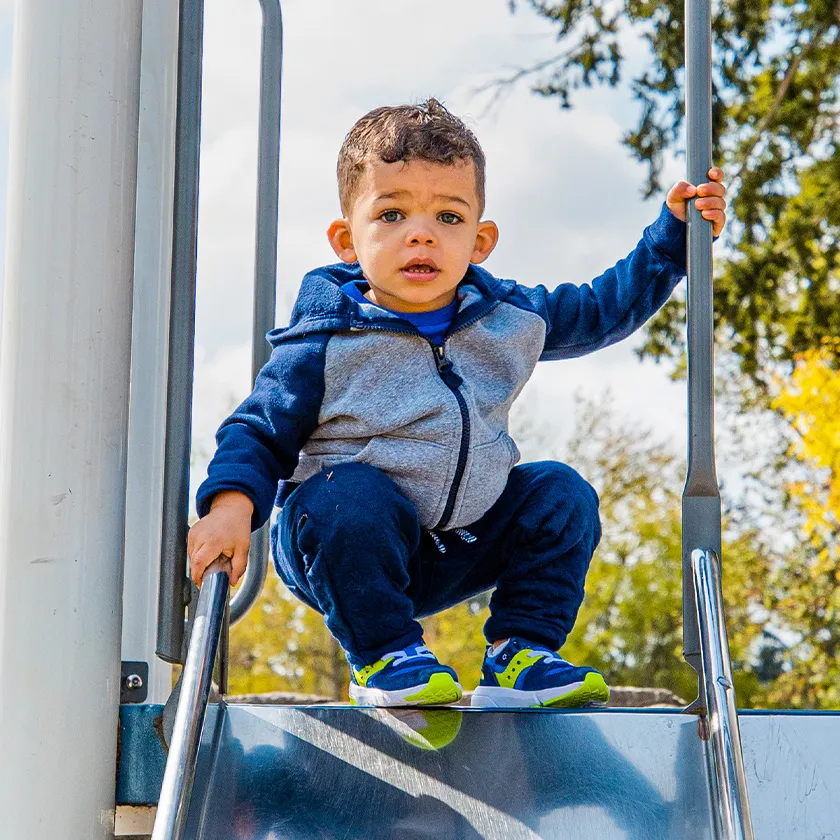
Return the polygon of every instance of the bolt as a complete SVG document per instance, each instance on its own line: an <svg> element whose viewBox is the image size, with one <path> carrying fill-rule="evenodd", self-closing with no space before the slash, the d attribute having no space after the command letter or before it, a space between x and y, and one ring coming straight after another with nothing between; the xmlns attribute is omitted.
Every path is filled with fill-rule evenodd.
<svg viewBox="0 0 840 840"><path fill-rule="evenodd" d="M125 677L125 687L129 690L135 690L139 689L143 687L143 680L141 676L137 674L131 674Z"/></svg>

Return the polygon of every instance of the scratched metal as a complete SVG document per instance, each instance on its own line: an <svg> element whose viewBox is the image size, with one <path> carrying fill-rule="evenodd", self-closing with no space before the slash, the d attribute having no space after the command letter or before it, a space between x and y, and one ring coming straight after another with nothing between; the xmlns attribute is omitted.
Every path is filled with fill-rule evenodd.
<svg viewBox="0 0 840 840"><path fill-rule="evenodd" d="M696 718L669 711L567 711L373 710L332 707L213 706L204 729L186 836L190 840L413 840L436 838L448 840L534 840L538 838L620 840L713 840L703 749ZM831 793L840 785L840 715L748 714L740 717L756 839L766 840L840 840L840 799Z"/></svg>

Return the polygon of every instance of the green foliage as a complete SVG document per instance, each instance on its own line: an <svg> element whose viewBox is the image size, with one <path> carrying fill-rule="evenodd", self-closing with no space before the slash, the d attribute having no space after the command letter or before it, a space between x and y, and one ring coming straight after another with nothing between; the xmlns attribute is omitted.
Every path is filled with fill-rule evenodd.
<svg viewBox="0 0 840 840"><path fill-rule="evenodd" d="M599 404L581 403L576 433L569 445L568 458L599 490L604 535L587 578L587 594L575 629L563 651L573 661L585 662L603 670L614 684L668 688L689 701L696 696L697 678L682 658L682 624L681 459L649 429L624 427ZM753 531L723 541L724 593L739 704L748 707L764 701L764 695L753 669L767 619L763 589L771 565L768 555L760 549Z"/></svg>
<svg viewBox="0 0 840 840"><path fill-rule="evenodd" d="M570 660L602 668L614 685L667 687L688 700L694 697L697 679L681 657L682 625L680 509L680 467L678 457L647 429L624 426L603 404L580 403L576 433L563 456L598 488L604 535L587 578L587 595L575 628L563 651ZM338 698L346 697L347 669L340 651L316 613L296 601L281 583L273 583L232 634L232 692L296 691ZM767 690L760 682L761 653L769 612L769 580L775 558L761 547L753 530L728 538L724 551L724 582L739 703L744 706L767 702ZM426 641L441 660L455 667L466 689L477 685L485 643L481 629L488 615L486 595L423 620ZM543 430L528 419L522 431L539 439Z"/></svg>
<svg viewBox="0 0 840 840"><path fill-rule="evenodd" d="M327 630L320 615L296 599L270 569L269 580L257 602L243 620L231 628L230 647L230 694L275 692L296 692L327 697L345 697L349 675L347 665L340 647Z"/></svg>
<svg viewBox="0 0 840 840"><path fill-rule="evenodd" d="M778 363L789 365L797 354L840 332L840 308L836 304L840 281L840 203L836 199L839 178L840 12L834 0L758 0L723 0L713 5L713 161L725 171L730 190L729 222L724 241L729 257L721 266L715 285L715 309L719 333L738 356L743 371L764 388ZM564 109L572 106L573 91L598 84L616 86L622 79L628 33L646 41L650 60L630 84L640 109L638 125L624 135L623 142L647 168L646 197L662 192L662 164L666 152L679 152L684 115L684 0L622 0L569 0L562 2L511 0L511 9L522 4L557 25L558 54L498 82L503 85L534 74L536 94L557 98ZM684 303L675 299L651 321L644 353L657 357L679 358L683 351Z"/></svg>

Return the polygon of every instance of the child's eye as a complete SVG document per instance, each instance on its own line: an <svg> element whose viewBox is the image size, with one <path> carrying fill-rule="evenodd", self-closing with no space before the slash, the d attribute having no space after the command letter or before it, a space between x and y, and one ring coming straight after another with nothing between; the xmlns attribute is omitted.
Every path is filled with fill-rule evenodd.
<svg viewBox="0 0 840 840"><path fill-rule="evenodd" d="M387 223L393 223L398 221L402 218L402 214L396 210L387 210L380 214L379 218L383 221Z"/></svg>
<svg viewBox="0 0 840 840"><path fill-rule="evenodd" d="M442 213L438 216L439 220L445 224L450 225L455 225L463 221L461 217L456 214L452 212L447 211Z"/></svg>

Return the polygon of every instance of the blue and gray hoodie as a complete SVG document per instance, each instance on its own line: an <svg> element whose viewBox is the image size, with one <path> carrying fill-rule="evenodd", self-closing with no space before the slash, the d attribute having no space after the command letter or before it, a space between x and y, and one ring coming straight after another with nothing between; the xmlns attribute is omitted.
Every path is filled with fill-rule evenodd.
<svg viewBox="0 0 840 840"><path fill-rule="evenodd" d="M500 496L520 453L508 432L508 412L539 361L572 358L596 351L629 336L663 305L685 272L686 226L664 207L631 254L588 285L562 284L550 292L543 286L527 288L471 265L457 290L458 309L442 344L432 344L408 321L373 304L357 303L340 289L346 282L365 282L359 264L338 264L317 269L305 275L289 326L267 334L274 351L257 378L253 392L219 428L216 451L197 495L197 513L207 515L213 496L224 489L242 491L254 502L253 529L268 519L275 499L288 494L280 480L303 481L321 470L346 462L364 462L384 471L416 506L422 527L432 530L465 527L478 520Z"/></svg>

